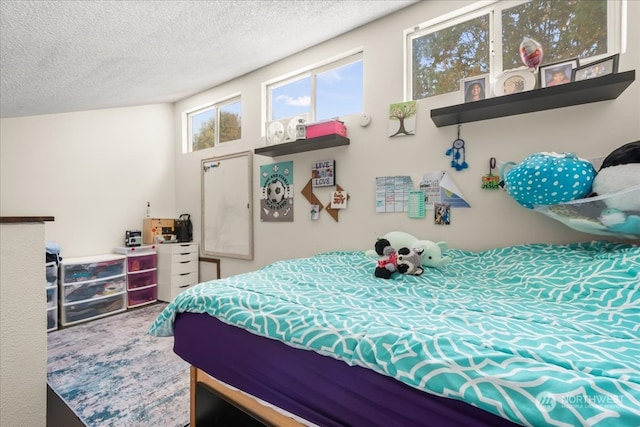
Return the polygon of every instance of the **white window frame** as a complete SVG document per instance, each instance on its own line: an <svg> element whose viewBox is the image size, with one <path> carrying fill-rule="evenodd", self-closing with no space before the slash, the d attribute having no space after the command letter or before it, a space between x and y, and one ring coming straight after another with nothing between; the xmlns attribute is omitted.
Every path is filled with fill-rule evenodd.
<svg viewBox="0 0 640 427"><path fill-rule="evenodd" d="M467 6L453 11L404 30L404 49L403 56L405 69L404 76L404 100L411 100L413 95L412 68L412 41L416 38L478 17L485 14L489 14L490 47L489 70L490 77L493 81L503 71L502 50L502 22L498 18L502 10L528 2L530 0L482 0ZM607 33L608 37L607 44L607 53L588 58L589 62L598 60L614 54L626 52L627 14L627 0L607 0ZM441 96L446 94L434 95Z"/></svg>
<svg viewBox="0 0 640 427"><path fill-rule="evenodd" d="M238 140L219 142L220 120L220 109L225 106L233 103L240 102L242 107L242 100L241 93L236 93L215 101L187 110L182 113L182 121L183 137L182 150L183 154L200 151L202 150L194 151L192 138L193 134L191 116L205 112L212 109L216 109L216 133L214 147L209 148L214 148L222 144L226 144L240 140Z"/></svg>
<svg viewBox="0 0 640 427"><path fill-rule="evenodd" d="M314 120L316 116L316 76L330 70L360 61L364 62L364 52L362 46L323 61L317 63L280 76L262 83L262 103L263 107L261 120L262 124L261 136L265 136L266 123L272 121L272 106L271 97L272 89L280 87L306 77L311 77L311 96L310 120Z"/></svg>

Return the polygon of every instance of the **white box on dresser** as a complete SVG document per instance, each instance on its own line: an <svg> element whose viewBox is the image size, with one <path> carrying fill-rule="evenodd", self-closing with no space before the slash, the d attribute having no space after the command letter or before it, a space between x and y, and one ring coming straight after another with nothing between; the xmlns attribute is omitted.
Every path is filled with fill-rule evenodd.
<svg viewBox="0 0 640 427"><path fill-rule="evenodd" d="M199 281L199 248L197 243L191 242L185 242L181 243L163 243L157 245L158 294L158 299L162 301L170 302L181 292L198 283Z"/></svg>

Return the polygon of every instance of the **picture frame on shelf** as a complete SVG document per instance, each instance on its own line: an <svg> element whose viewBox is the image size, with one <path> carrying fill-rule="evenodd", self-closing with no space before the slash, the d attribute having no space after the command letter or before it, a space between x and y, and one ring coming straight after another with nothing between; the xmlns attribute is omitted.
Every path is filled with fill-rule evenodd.
<svg viewBox="0 0 640 427"><path fill-rule="evenodd" d="M478 75L461 79L460 82L460 90L463 103L472 102L485 99L490 97L490 82L489 78L490 76L487 72L487 74Z"/></svg>
<svg viewBox="0 0 640 427"><path fill-rule="evenodd" d="M619 54L615 54L608 57L582 65L581 63L577 68L573 69L572 76L572 81L580 81L616 73L618 72Z"/></svg>
<svg viewBox="0 0 640 427"><path fill-rule="evenodd" d="M497 76L494 88L494 96L500 96L507 95L531 90L535 88L536 84L536 74L529 68L519 68L517 69L507 70Z"/></svg>
<svg viewBox="0 0 640 427"><path fill-rule="evenodd" d="M579 63L577 58L576 58L566 60L540 66L538 79L540 83L541 88L560 85L572 82L573 69L577 68Z"/></svg>

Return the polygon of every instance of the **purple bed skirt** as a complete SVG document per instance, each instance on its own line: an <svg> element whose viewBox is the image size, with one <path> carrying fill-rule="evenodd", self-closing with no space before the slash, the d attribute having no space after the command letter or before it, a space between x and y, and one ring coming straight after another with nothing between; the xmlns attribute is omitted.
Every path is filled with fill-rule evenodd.
<svg viewBox="0 0 640 427"><path fill-rule="evenodd" d="M183 313L177 315L175 326L174 352L190 364L199 368L215 378L320 426L413 426L514 426L512 422L458 400L443 398L420 391L391 378L357 366L350 366L343 362L314 352L291 347L278 341L258 336L235 326L230 326L207 314Z"/></svg>

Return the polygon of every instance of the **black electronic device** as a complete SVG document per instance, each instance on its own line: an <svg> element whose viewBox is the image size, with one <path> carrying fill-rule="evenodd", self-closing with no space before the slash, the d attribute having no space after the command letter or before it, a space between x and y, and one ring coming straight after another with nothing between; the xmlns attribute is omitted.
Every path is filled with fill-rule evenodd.
<svg viewBox="0 0 640 427"><path fill-rule="evenodd" d="M193 228L191 220L189 214L182 214L175 222L175 233L179 242L191 242L193 238Z"/></svg>
<svg viewBox="0 0 640 427"><path fill-rule="evenodd" d="M127 230L125 233L125 246L128 247L134 247L141 246L142 242L142 232L138 230Z"/></svg>

